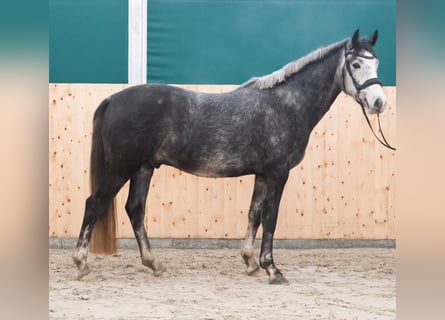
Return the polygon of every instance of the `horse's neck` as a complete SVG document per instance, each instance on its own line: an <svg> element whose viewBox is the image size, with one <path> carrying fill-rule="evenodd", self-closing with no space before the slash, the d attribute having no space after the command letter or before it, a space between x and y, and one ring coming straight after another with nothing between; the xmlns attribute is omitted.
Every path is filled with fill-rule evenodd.
<svg viewBox="0 0 445 320"><path fill-rule="evenodd" d="M323 60L317 61L308 66L298 74L292 76L288 79L292 94L294 94L297 101L302 101L301 105L297 106L300 113L306 121L311 130L317 124L326 113L341 91L340 85L336 75L339 58L342 50L337 50L339 51Z"/></svg>

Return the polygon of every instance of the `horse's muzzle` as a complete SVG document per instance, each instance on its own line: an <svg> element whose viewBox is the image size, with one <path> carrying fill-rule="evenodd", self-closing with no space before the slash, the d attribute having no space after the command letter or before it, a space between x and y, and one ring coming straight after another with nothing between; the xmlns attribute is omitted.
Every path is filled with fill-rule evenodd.
<svg viewBox="0 0 445 320"><path fill-rule="evenodd" d="M367 110L369 114L378 114L382 113L386 106L387 102L387 101L386 97L377 97L373 100L369 101L367 96L363 93L364 94L360 93L358 97L356 97L357 102L363 106Z"/></svg>

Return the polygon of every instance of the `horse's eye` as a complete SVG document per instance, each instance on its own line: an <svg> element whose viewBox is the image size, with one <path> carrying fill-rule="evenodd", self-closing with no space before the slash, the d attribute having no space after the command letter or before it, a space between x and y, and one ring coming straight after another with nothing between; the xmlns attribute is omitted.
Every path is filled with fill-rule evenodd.
<svg viewBox="0 0 445 320"><path fill-rule="evenodd" d="M359 69L360 68L360 64L359 63L355 63L352 65L355 69Z"/></svg>

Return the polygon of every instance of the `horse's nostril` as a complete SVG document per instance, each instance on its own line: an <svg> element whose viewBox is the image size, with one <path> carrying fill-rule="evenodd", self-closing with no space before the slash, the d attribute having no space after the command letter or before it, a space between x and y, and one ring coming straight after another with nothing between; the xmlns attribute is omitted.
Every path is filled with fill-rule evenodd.
<svg viewBox="0 0 445 320"><path fill-rule="evenodd" d="M382 99L378 98L377 98L374 104L374 106L376 110L380 110L382 106Z"/></svg>

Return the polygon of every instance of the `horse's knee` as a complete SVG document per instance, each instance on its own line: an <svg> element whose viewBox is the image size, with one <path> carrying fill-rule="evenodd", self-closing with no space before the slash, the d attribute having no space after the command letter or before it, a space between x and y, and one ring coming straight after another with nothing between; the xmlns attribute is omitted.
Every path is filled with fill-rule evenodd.
<svg viewBox="0 0 445 320"><path fill-rule="evenodd" d="M125 209L128 214L133 214L142 212L144 208L143 209L143 204L140 202L127 202L125 206Z"/></svg>

